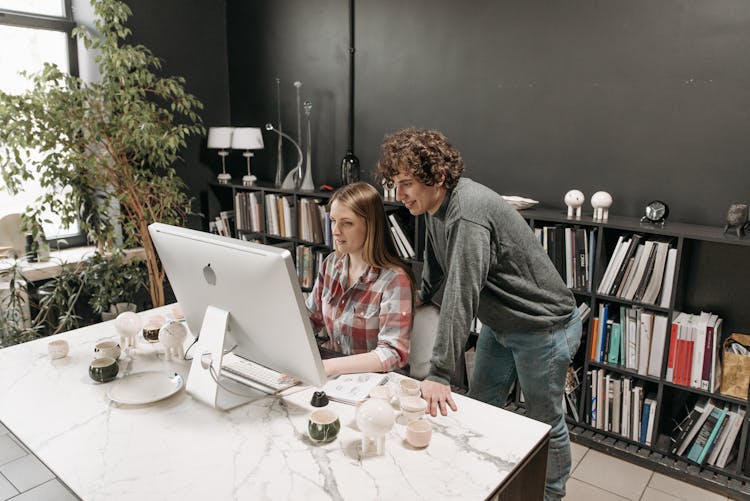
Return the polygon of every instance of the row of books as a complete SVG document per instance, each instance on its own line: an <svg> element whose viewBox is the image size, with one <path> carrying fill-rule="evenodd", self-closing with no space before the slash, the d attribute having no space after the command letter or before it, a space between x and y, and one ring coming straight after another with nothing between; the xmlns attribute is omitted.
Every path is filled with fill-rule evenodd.
<svg viewBox="0 0 750 501"><path fill-rule="evenodd" d="M265 219L266 233L287 238L298 238L309 242L331 246L331 240L330 218L321 200L312 198L300 198L295 202L295 197L268 193L265 197ZM252 228L252 210L251 213L251 231L257 231Z"/></svg>
<svg viewBox="0 0 750 501"><path fill-rule="evenodd" d="M704 312L698 314L690 314L683 312L675 312L670 334L670 346L668 356L666 375L666 381L676 384L714 392L719 389L721 377L720 350L723 320L715 314Z"/></svg>
<svg viewBox="0 0 750 501"><path fill-rule="evenodd" d="M628 300L668 307L671 296L674 279L677 253L676 249L671 247L669 242L658 240L644 240L643 235L635 234L629 236L621 235L597 290L599 294L618 297Z"/></svg>
<svg viewBox="0 0 750 501"><path fill-rule="evenodd" d="M568 287L586 290L590 290L593 279L593 260L596 238L596 230L591 230L584 228L557 225L535 228L534 232Z"/></svg>
<svg viewBox="0 0 750 501"><path fill-rule="evenodd" d="M416 257L415 251L410 239L407 237L407 233L399 222L394 214L390 213L388 216L388 223L392 238L400 257L404 259L412 259Z"/></svg>
<svg viewBox="0 0 750 501"><path fill-rule="evenodd" d="M232 237L236 236L235 211L221 211L217 217L212 221L209 222L209 232L212 233L228 237Z"/></svg>
<svg viewBox="0 0 750 501"><path fill-rule="evenodd" d="M300 287L304 289L311 289L313 286L318 273L322 266L323 261L327 255L329 251L304 245L297 245L295 249L296 265Z"/></svg>
<svg viewBox="0 0 750 501"><path fill-rule="evenodd" d="M642 382L636 382L630 377L612 374L603 369L595 369L587 372L586 379L587 398L586 403L586 422L592 427L621 435L626 438L650 446L654 437L655 419L657 407L656 395L652 393L644 394L645 390Z"/></svg>
<svg viewBox="0 0 750 501"><path fill-rule="evenodd" d="M593 319L592 334L589 357L593 361L620 365L632 370L636 370L639 374L660 377L668 330L668 316L647 311L640 307L630 307L599 304L599 316Z"/></svg>
<svg viewBox="0 0 750 501"><path fill-rule="evenodd" d="M255 232L265 232L265 219L264 214L263 201L260 193L256 192L243 192L241 191L236 193L234 202L237 230Z"/></svg>
<svg viewBox="0 0 750 501"><path fill-rule="evenodd" d="M704 399L697 402L687 415L676 427L672 434L672 453L685 457L689 460L701 465L707 464L723 468L733 459L737 451L737 440L745 415L745 410L737 406L726 405L718 406L711 400Z"/></svg>

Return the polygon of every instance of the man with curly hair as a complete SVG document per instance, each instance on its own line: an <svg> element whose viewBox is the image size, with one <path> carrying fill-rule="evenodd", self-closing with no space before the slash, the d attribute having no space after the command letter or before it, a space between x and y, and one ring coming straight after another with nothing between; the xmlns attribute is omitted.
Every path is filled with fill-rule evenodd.
<svg viewBox="0 0 750 501"><path fill-rule="evenodd" d="M462 381L455 369L463 352L473 318L478 317L483 325L479 337L469 396L497 406L505 405L512 384L517 376L524 395L529 416L552 426L544 499L559 499L565 496L565 485L571 468L570 443L563 408L563 388L567 368L580 343L581 324L574 298L524 219L493 190L462 176L464 164L460 154L440 131L408 128L386 137L375 173L392 189L395 185L397 197L413 215L425 214L426 232L423 272L418 300L428 303L442 284L443 293L438 330L431 360L430 373L420 386L431 415L447 414L447 408L458 410L451 396L450 383Z"/></svg>

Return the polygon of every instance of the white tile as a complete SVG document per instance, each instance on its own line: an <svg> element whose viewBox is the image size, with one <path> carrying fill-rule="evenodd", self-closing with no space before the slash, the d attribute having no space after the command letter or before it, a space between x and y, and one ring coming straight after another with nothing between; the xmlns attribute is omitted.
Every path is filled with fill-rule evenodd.
<svg viewBox="0 0 750 501"><path fill-rule="evenodd" d="M4 501L18 494L18 491L14 487L5 477L0 474L0 501Z"/></svg>
<svg viewBox="0 0 750 501"><path fill-rule="evenodd" d="M683 500L690 500L699 499L702 501L725 501L726 497L695 486L687 483L676 480L659 473L655 473L647 486L652 488L669 494Z"/></svg>
<svg viewBox="0 0 750 501"><path fill-rule="evenodd" d="M571 442L571 453L572 459L571 472L574 471L577 466L589 450L588 448L578 444Z"/></svg>
<svg viewBox="0 0 750 501"><path fill-rule="evenodd" d="M647 487L640 501L683 501L682 498L676 497L666 493L658 490L651 487Z"/></svg>
<svg viewBox="0 0 750 501"><path fill-rule="evenodd" d="M566 497L562 499L569 501L627 501L627 499L579 480L572 478L568 480L566 487Z"/></svg>
<svg viewBox="0 0 750 501"><path fill-rule="evenodd" d="M591 449L581 461L571 476L577 479L631 500L638 500L644 491L652 474L650 470L607 455Z"/></svg>
<svg viewBox="0 0 750 501"><path fill-rule="evenodd" d="M14 498L13 501L77 501L80 500L63 485L56 478L21 494Z"/></svg>
<svg viewBox="0 0 750 501"><path fill-rule="evenodd" d="M7 463L27 454L27 452L12 438L10 434L0 435L0 465Z"/></svg>
<svg viewBox="0 0 750 501"><path fill-rule="evenodd" d="M34 456L30 454L10 462L0 467L0 472L21 492L26 491L55 477L53 473Z"/></svg>

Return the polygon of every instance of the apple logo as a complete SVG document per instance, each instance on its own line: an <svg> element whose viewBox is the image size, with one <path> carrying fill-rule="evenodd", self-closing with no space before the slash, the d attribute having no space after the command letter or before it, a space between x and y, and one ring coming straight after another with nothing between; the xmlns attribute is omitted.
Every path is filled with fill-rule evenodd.
<svg viewBox="0 0 750 501"><path fill-rule="evenodd" d="M210 263L204 267L203 270L203 275L205 279L208 284L213 286L216 285L216 275L210 264Z"/></svg>

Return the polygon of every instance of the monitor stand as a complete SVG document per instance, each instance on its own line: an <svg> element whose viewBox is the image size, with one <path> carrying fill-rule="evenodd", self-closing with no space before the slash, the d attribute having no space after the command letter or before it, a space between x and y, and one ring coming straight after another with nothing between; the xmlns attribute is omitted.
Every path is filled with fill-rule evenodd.
<svg viewBox="0 0 750 501"><path fill-rule="evenodd" d="M266 394L245 385L232 380L221 375L221 367L228 321L229 312L209 305L206 310L197 343L197 347L187 379L186 390L192 397L212 407L222 410L228 410L253 400L267 396Z"/></svg>

